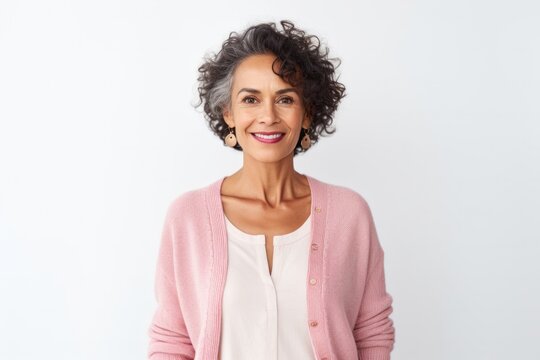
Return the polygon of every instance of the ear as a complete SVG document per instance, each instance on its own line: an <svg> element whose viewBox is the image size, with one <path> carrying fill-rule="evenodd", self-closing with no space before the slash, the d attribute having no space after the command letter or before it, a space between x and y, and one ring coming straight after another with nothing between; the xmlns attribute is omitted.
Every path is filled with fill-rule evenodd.
<svg viewBox="0 0 540 360"><path fill-rule="evenodd" d="M234 123L233 119L229 106L226 106L223 110L222 115L223 113L223 117L228 126L232 128L234 127Z"/></svg>
<svg viewBox="0 0 540 360"><path fill-rule="evenodd" d="M305 128L309 128L311 124L311 118L306 111L303 118L302 125Z"/></svg>

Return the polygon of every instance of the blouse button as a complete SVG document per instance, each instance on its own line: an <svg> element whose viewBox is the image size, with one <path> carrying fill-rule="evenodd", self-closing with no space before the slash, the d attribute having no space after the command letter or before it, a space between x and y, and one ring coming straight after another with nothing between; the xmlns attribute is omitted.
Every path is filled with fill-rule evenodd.
<svg viewBox="0 0 540 360"><path fill-rule="evenodd" d="M318 282L317 281L315 278L311 278L310 280L310 284L313 285L314 285Z"/></svg>
<svg viewBox="0 0 540 360"><path fill-rule="evenodd" d="M312 250L317 250L318 248L318 244L314 243L313 242L311 246Z"/></svg>
<svg viewBox="0 0 540 360"><path fill-rule="evenodd" d="M317 212L321 212L321 208L317 206L316 208L315 206L315 211Z"/></svg>
<svg viewBox="0 0 540 360"><path fill-rule="evenodd" d="M310 324L310 326L315 327L319 324L318 323L317 321L311 321Z"/></svg>

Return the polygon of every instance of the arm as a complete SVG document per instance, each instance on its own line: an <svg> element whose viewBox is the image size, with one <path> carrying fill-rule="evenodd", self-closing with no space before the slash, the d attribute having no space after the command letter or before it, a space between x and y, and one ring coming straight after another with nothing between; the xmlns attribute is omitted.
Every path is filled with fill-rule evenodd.
<svg viewBox="0 0 540 360"><path fill-rule="evenodd" d="M147 355L149 360L193 360L195 353L182 314L179 303L175 282L173 258L173 241L174 235L172 225L169 220L171 213L169 209L167 215L162 233L155 278L155 295L157 302L157 307L154 313L148 332L150 338Z"/></svg>
<svg viewBox="0 0 540 360"><path fill-rule="evenodd" d="M395 341L395 331L392 320L389 316L393 310L392 306L393 298L386 290L384 267L384 252L380 244L370 210L368 207L369 233L370 241L368 267L365 287L359 314L353 332L357 344L359 360L389 360Z"/></svg>

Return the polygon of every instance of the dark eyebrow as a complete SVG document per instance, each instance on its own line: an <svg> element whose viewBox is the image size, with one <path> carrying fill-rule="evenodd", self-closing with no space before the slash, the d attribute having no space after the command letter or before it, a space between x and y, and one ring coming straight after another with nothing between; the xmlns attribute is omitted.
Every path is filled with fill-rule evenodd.
<svg viewBox="0 0 540 360"><path fill-rule="evenodd" d="M278 95L289 92L294 92L298 94L298 91L294 88L286 88L276 91L276 93ZM240 92L245 91L251 93L258 94L262 93L259 90L251 88L243 88L239 90L237 94L237 96Z"/></svg>
<svg viewBox="0 0 540 360"><path fill-rule="evenodd" d="M286 88L276 91L276 94L281 94L289 92L294 92L298 94L298 93L297 89L290 87L292 88Z"/></svg>

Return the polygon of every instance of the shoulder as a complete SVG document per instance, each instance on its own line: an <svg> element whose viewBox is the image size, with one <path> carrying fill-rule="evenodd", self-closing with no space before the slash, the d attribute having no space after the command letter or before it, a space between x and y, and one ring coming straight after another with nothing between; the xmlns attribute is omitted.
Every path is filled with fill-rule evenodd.
<svg viewBox="0 0 540 360"><path fill-rule="evenodd" d="M327 188L327 193L329 201L334 205L334 209L348 213L352 212L362 216L371 216L371 210L368 202L362 193L348 186L326 182L323 182Z"/></svg>
<svg viewBox="0 0 540 360"><path fill-rule="evenodd" d="M200 187L186 190L176 195L169 203L166 212L167 219L171 220L173 219L177 221L181 220L185 220L198 214L200 215L205 208L206 204L206 194L210 189L210 185Z"/></svg>

